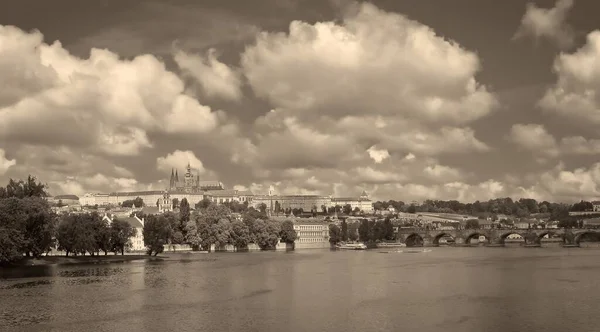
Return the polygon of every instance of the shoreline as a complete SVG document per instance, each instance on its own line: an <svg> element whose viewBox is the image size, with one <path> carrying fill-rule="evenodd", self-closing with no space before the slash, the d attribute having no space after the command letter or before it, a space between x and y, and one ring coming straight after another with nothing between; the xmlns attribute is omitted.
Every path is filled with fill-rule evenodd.
<svg viewBox="0 0 600 332"><path fill-rule="evenodd" d="M39 258L25 258L19 261L2 266L7 268L16 267L43 266L57 265L82 264L114 263L141 260L161 260L165 257L151 257L147 255L134 255L131 254L127 255L122 255L78 256L43 256Z"/></svg>

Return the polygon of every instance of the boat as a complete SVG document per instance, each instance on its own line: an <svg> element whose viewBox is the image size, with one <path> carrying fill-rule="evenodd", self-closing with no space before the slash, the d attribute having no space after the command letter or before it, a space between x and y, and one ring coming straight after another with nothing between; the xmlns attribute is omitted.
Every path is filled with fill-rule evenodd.
<svg viewBox="0 0 600 332"><path fill-rule="evenodd" d="M341 244L337 245L338 250L339 249L348 250L366 250L367 248L367 246L365 244L361 243L349 243L347 244Z"/></svg>
<svg viewBox="0 0 600 332"><path fill-rule="evenodd" d="M420 253L431 252L431 249L408 249L406 250L399 251L397 252L408 253Z"/></svg>
<svg viewBox="0 0 600 332"><path fill-rule="evenodd" d="M378 242L377 247L382 248L391 248L402 247L406 247L406 244L402 243L388 243L382 242L384 243L379 243Z"/></svg>

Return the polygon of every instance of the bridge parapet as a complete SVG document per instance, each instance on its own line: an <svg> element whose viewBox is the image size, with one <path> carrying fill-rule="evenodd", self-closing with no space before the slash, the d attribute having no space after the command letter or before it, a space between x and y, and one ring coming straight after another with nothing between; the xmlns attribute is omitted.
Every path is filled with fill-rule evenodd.
<svg viewBox="0 0 600 332"><path fill-rule="evenodd" d="M409 230L404 230L400 229L397 234L400 241L404 243L411 242L416 240L426 246L435 246L439 245L439 240L445 236L449 236L453 238L456 244L466 244L470 243L471 239L482 236L486 237L486 244L497 245L504 245L506 238L512 234L519 234L524 240L526 245L540 245L543 238L547 235L561 237L565 245L578 245L582 236L589 233L600 234L600 231L595 229L526 229L522 230L516 229L492 229L448 230L425 230L427 229L417 230L413 229Z"/></svg>

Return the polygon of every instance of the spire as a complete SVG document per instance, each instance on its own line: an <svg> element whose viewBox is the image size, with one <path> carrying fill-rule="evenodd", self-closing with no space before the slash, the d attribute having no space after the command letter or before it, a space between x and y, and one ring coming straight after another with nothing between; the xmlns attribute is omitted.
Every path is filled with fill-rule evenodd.
<svg viewBox="0 0 600 332"><path fill-rule="evenodd" d="M178 171L176 169L175 172L175 182L178 183L179 181L178 175Z"/></svg>
<svg viewBox="0 0 600 332"><path fill-rule="evenodd" d="M174 169L172 167L172 170L170 180L170 184L169 189L172 189L174 186L174 181L175 177L174 173Z"/></svg>

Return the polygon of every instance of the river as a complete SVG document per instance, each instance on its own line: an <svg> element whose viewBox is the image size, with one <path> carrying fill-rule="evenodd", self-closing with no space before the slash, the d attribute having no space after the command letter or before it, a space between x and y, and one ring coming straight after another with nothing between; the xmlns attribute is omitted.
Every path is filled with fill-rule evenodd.
<svg viewBox="0 0 600 332"><path fill-rule="evenodd" d="M39 266L0 270L0 331L130 331L164 332L169 331L345 331L487 331L598 331L600 249L596 248L432 248L430 253L382 253L378 250L360 251L316 251L194 254L169 254L164 261L137 261L107 264Z"/></svg>

